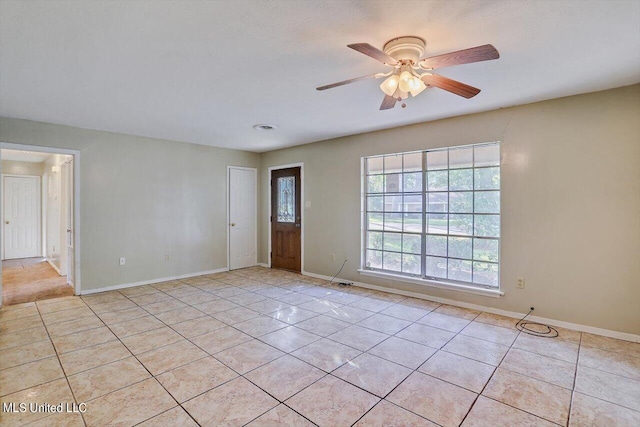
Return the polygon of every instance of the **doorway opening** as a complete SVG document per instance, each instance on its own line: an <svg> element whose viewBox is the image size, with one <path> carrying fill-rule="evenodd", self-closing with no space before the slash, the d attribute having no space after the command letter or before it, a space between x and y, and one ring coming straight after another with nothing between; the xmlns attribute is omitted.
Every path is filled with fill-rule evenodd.
<svg viewBox="0 0 640 427"><path fill-rule="evenodd" d="M269 167L270 192L269 199L269 267L283 269L301 273L304 265L304 235L302 202L304 198L303 173L303 163Z"/></svg>
<svg viewBox="0 0 640 427"><path fill-rule="evenodd" d="M1 143L0 148L1 170L0 197L1 222L0 255L2 262L2 281L0 287L3 305L10 305L70 295L79 294L79 284L77 280L79 268L76 252L78 237L76 232L77 224L77 177L78 161L76 151L61 150Z"/></svg>

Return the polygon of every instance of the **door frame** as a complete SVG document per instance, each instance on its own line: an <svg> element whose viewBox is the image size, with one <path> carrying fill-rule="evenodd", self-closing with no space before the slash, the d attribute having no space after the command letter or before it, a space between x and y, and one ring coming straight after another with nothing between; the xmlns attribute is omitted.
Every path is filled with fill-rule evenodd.
<svg viewBox="0 0 640 427"><path fill-rule="evenodd" d="M2 197L0 209L0 215L2 223L0 228L2 229L2 236L0 256L0 260L5 259L5 245L4 236L5 222L4 213L5 215L4 206L5 202L4 197L5 196L4 191L5 177L30 178L36 178L38 183L37 198L38 224L38 256L41 256L43 252L43 230L42 223L43 219L42 204L42 177L37 175L2 174L0 176L2 188Z"/></svg>
<svg viewBox="0 0 640 427"><path fill-rule="evenodd" d="M230 177L231 169L244 170L249 170L254 172L254 177L256 210L254 228L255 234L254 255L254 261L253 266L258 265L257 259L258 257L258 211L258 169L252 167L232 166L228 165L227 167L226 182L227 180L226 189L226 223L227 245L227 271L230 271L230 227L230 202L231 182Z"/></svg>
<svg viewBox="0 0 640 427"><path fill-rule="evenodd" d="M0 142L0 149L5 149L25 151L30 151L53 154L61 154L73 156L74 162L74 184L74 210L73 214L74 220L74 238L75 282L74 291L75 295L81 295L81 217L80 213L81 209L81 193L80 176L81 154L79 150L67 149L14 143ZM3 185L0 185L0 199L4 198L4 193ZM0 239L4 239L4 233L0 227ZM0 274L2 270L2 263L0 259ZM0 296L2 291L1 280L0 282ZM1 173L1 163L0 165L0 175ZM0 307L2 302L0 297Z"/></svg>
<svg viewBox="0 0 640 427"><path fill-rule="evenodd" d="M276 170L300 167L300 182L301 198L300 202L301 240L301 274L305 274L304 252L305 220L304 222L305 200L304 173L304 162L300 162L294 163L268 167L268 194L267 198L268 202L268 211L266 212L268 228L268 242L267 267L271 268L272 264L271 262L272 242L271 222L270 219L272 212L272 205L271 201L272 197L272 171Z"/></svg>

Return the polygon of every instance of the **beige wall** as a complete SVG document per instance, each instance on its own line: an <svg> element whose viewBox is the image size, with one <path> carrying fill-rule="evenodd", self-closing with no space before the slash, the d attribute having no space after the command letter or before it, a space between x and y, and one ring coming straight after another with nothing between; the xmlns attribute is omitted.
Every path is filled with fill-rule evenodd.
<svg viewBox="0 0 640 427"><path fill-rule="evenodd" d="M259 163L259 154L70 127L8 118L0 118L0 142L6 142L81 150L81 232L82 288L85 290L223 268L227 266L226 243L226 165L257 167ZM126 266L118 266L118 258L126 257ZM164 253L171 253L171 261L164 261Z"/></svg>
<svg viewBox="0 0 640 427"><path fill-rule="evenodd" d="M24 175L42 176L44 172L44 163L25 162L17 161L1 160L1 169L3 174Z"/></svg>
<svg viewBox="0 0 640 427"><path fill-rule="evenodd" d="M344 258L348 261L340 277L352 280L417 292L517 312L525 312L534 305L537 316L635 334L640 332L640 84L629 87L577 96L342 138L266 153L261 158L261 204L263 213L268 211L268 167L304 161L305 201L311 201L311 208L304 210L305 271L331 276L336 273ZM363 156L492 141L502 140L502 207L501 286L506 295L498 299L361 276L357 271L360 261L360 160ZM265 213L260 219L261 236L260 261L266 263L268 251L268 217ZM525 277L526 289L515 289L516 277ZM336 262L330 261L330 253L336 253Z"/></svg>

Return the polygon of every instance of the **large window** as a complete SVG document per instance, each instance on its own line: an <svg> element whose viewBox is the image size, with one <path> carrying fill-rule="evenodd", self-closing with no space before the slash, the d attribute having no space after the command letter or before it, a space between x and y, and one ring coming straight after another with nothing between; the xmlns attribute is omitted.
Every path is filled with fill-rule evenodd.
<svg viewBox="0 0 640 427"><path fill-rule="evenodd" d="M500 190L500 145L497 142L364 158L365 229L364 242L364 269L380 271L445 282L493 288L499 288Z"/></svg>

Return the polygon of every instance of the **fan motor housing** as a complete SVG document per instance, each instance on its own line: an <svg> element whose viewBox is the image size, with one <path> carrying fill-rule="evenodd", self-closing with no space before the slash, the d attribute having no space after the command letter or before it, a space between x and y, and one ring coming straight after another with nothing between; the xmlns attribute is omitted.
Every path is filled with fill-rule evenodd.
<svg viewBox="0 0 640 427"><path fill-rule="evenodd" d="M407 60L411 61L414 64L416 64L424 52L426 45L426 41L420 37L412 36L403 36L388 41L383 47L383 51L398 61Z"/></svg>

